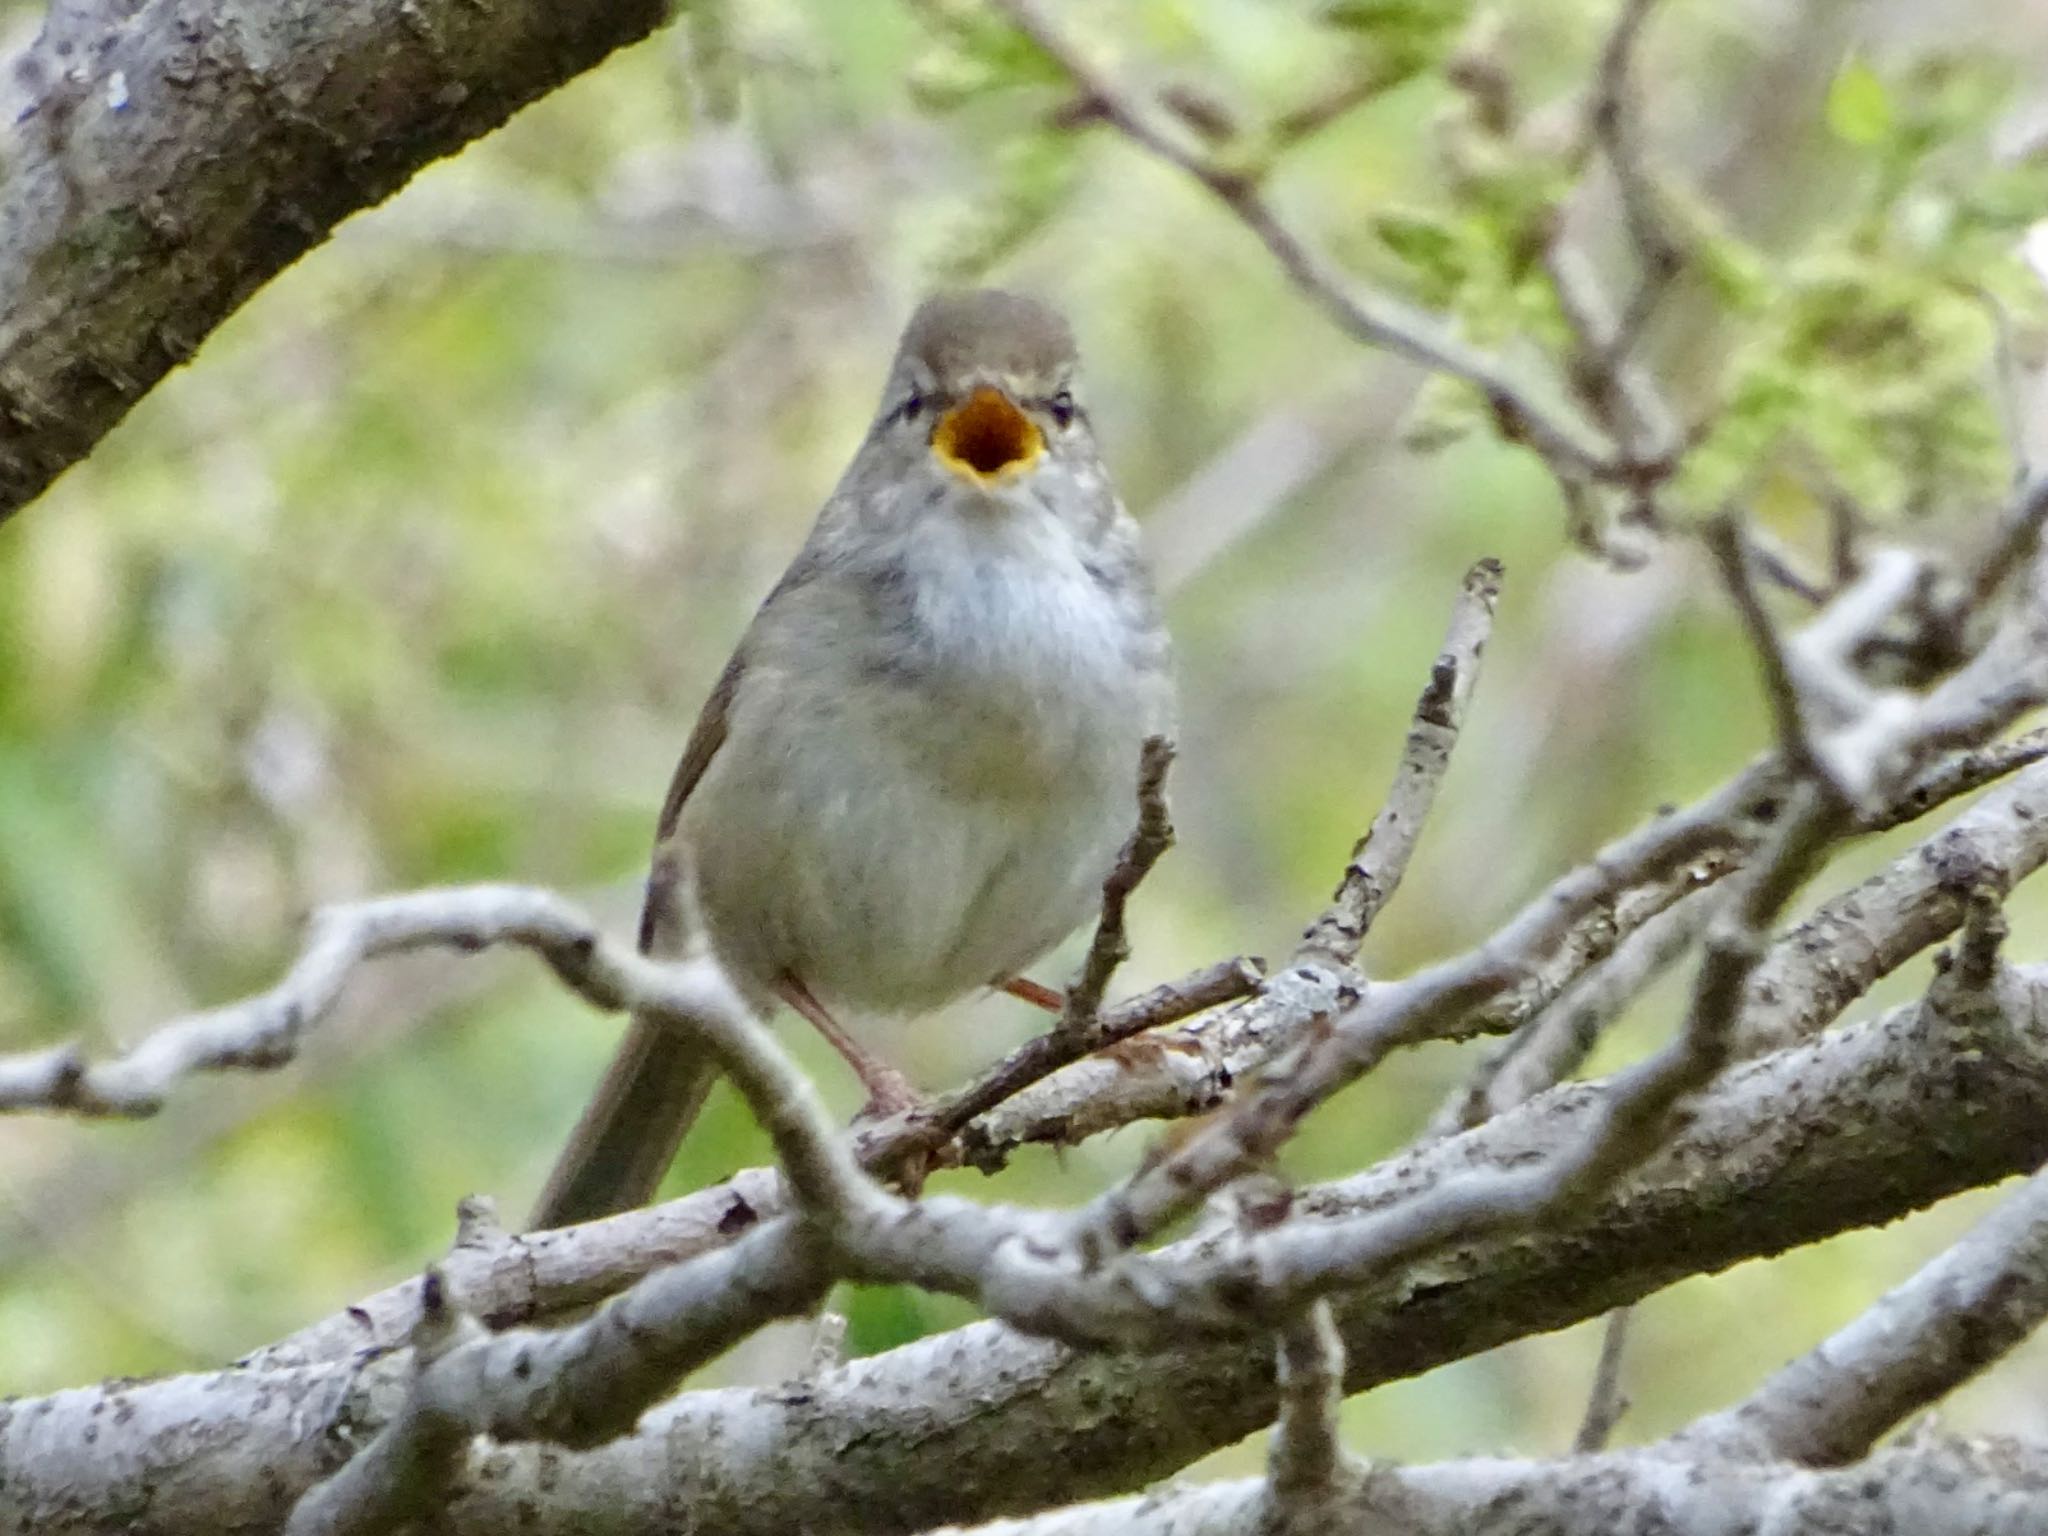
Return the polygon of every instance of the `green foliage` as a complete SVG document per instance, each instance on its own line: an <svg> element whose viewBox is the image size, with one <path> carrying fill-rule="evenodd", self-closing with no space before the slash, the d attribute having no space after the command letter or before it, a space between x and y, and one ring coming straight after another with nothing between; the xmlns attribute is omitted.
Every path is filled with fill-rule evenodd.
<svg viewBox="0 0 2048 1536"><path fill-rule="evenodd" d="M1893 135L1895 124L1890 94L1876 70L1861 56L1852 55L1837 73L1827 96L1826 117L1829 128L1844 142L1864 149L1882 143Z"/></svg>
<svg viewBox="0 0 2048 1536"><path fill-rule="evenodd" d="M983 6L941 0L930 7L936 37L910 64L906 78L913 100L926 110L942 112L985 101L991 94L1025 89L1056 90L1065 83L1058 65L1021 33Z"/></svg>
<svg viewBox="0 0 2048 1536"><path fill-rule="evenodd" d="M1795 265L1752 326L1729 366L1713 428L1687 466L1686 490L1696 503L1709 506L1739 495L1788 444L1808 450L1827 478L1880 515L1979 503L1996 494L2010 467L1994 403L1984 388L1995 336L1982 304L1926 276L1883 262L1833 252Z"/></svg>
<svg viewBox="0 0 2048 1536"><path fill-rule="evenodd" d="M1321 13L1324 23L1342 34L1358 55L1351 66L1384 90L1441 65L1468 22L1473 8L1471 0L1336 0Z"/></svg>
<svg viewBox="0 0 2048 1536"><path fill-rule="evenodd" d="M971 200L943 241L932 263L935 280L959 284L975 281L1038 236L1066 208L1080 171L1080 160L1072 137L1054 132L1019 137L994 152L985 190Z"/></svg>
<svg viewBox="0 0 2048 1536"><path fill-rule="evenodd" d="M1987 143L1999 108L2010 99L2002 68L1940 55L1886 77L1859 56L1842 65L1829 89L1827 121L1832 134L1856 151L1840 212L1814 229L1800 250L1771 262L1721 235L1698 242L1730 317L1731 343L1705 440L1687 468L1685 488L1706 506L1736 495L1791 453L1881 517L1978 505L1996 496L2012 472L1995 385L2001 326L2037 330L2045 317L2042 287L2013 254L2017 237L2048 205L2048 165L1994 160Z"/></svg>

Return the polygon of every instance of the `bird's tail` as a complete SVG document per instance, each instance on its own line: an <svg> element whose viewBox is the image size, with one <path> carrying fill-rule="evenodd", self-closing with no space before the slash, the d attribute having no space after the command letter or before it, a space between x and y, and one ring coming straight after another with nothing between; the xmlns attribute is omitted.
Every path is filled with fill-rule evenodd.
<svg viewBox="0 0 2048 1536"><path fill-rule="evenodd" d="M597 1090L556 1163L533 1213L531 1228L546 1229L589 1220L645 1204L653 1196L717 1076L717 1066L702 1049L652 1020L635 1017Z"/></svg>

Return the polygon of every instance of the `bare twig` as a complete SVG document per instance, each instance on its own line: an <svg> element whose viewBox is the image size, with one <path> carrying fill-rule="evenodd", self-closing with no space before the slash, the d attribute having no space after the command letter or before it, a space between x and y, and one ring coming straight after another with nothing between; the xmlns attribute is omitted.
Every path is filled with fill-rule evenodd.
<svg viewBox="0 0 2048 1536"><path fill-rule="evenodd" d="M1173 1259L1128 1251L1108 1263L1076 1265L1064 1245L1010 1244L979 1272L982 1302L1021 1326L1086 1343L1151 1337L1168 1318L1180 1333L1239 1330L1263 1320L1277 1321L1317 1297L1362 1283L1446 1245L1565 1217L1663 1144L1675 1104L1708 1081L1726 1061L1747 978L1763 951L1763 935L1848 818L1841 801L1804 787L1794 795L1766 856L1740 876L1717 931L1709 940L1687 1017L1677 1039L1658 1055L1615 1077L1585 1133L1535 1166L1471 1172L1413 1199L1354 1218L1313 1223L1285 1222L1223 1250ZM1328 1063L1356 1061L1360 1042L1400 1033L1402 1003L1390 1019L1374 1017L1374 998L1416 983L1378 985L1289 1076L1314 1083L1306 1094L1288 1079L1260 1087L1216 1120L1214 1129L1167 1157L1067 1224L1082 1255L1129 1243L1178 1210L1190 1186L1205 1194L1255 1165L1277 1138L1269 1128L1277 1120L1291 1126L1344 1075ZM949 1262L931 1254L924 1265L928 1277ZM951 1263L969 1261L956 1246ZM1419 994L1406 1007L1428 1007Z"/></svg>
<svg viewBox="0 0 2048 1536"><path fill-rule="evenodd" d="M1400 885L1447 769L1478 673L1500 591L1503 569L1498 561L1488 557L1468 569L1442 647L1418 701L1394 781L1373 824L1355 848L1329 908L1307 928L1295 959L1349 964L1376 917Z"/></svg>
<svg viewBox="0 0 2048 1536"><path fill-rule="evenodd" d="M2036 474L2027 479L2000 515L1989 542L1966 572L1963 600L1965 612L1984 606L1998 591L2010 575L2032 561L2039 549L2043 523L2048 520L2048 475Z"/></svg>
<svg viewBox="0 0 2048 1536"><path fill-rule="evenodd" d="M1578 1454L1588 1454L1605 1449L1619 1420L1629 1406L1621 1380L1628 1331L1633 1313L1633 1308L1623 1307L1612 1312L1607 1318L1587 1408L1574 1438L1572 1450Z"/></svg>
<svg viewBox="0 0 2048 1536"><path fill-rule="evenodd" d="M1563 241L1561 234L1545 248L1545 269L1577 347L1572 374L1575 386L1597 418L1626 445L1633 459L1648 466L1669 462L1679 447L1679 433L1672 411L1648 371L1629 350L1617 344L1621 326L1607 302L1598 277L1581 251Z"/></svg>
<svg viewBox="0 0 2048 1536"><path fill-rule="evenodd" d="M1727 1058L1746 979L1763 951L1762 936L1809 871L1845 815L1839 805L1810 792L1795 797L1766 857L1740 876L1718 930L1709 940L1687 1016L1676 1040L1657 1055L1616 1076L1597 1122L1577 1144L1534 1169L1506 1172L1439 1190L1433 1197L1337 1227L1315 1256L1302 1252L1297 1234L1282 1230L1270 1239L1282 1252L1268 1257L1269 1272L1293 1270L1293 1284L1317 1289L1335 1274L1355 1279L1439 1244L1523 1224L1537 1214L1575 1205L1654 1150L1663 1137L1669 1113L1680 1098L1708 1081Z"/></svg>
<svg viewBox="0 0 2048 1536"><path fill-rule="evenodd" d="M1950 728L1940 712L1873 695L1846 672L1856 642L1890 619L1904 595L1895 573L1874 567L1800 635L1802 669L1797 673L1747 574L1747 553L1733 522L1722 522L1714 536L1728 585L1749 626L1779 705L1784 751L1801 770L1763 857L1739 874L1707 943L1684 1027L1671 1047L1623 1076L1606 1122L1576 1148L1525 1175L1439 1196L1323 1237L1318 1254L1266 1255L1259 1272L1262 1292L1276 1301L1312 1295L1335 1274L1351 1279L1446 1240L1522 1222L1578 1200L1650 1152L1677 1100L1698 1087L1730 1057L1751 977L1765 953L1770 926L1831 845L1854 828L1851 799L1835 786L1847 778L1858 792L1881 788L1912 768ZM1669 825L1638 835L1620 869L1595 870L1562 901L1527 909L1479 951L1404 982L1376 985L1321 1039L1313 1039L1289 1068L1247 1095L1185 1144L1097 1202L1091 1214L1107 1242L1126 1245L1141 1240L1222 1184L1270 1159L1306 1113L1385 1056L1512 984L1517 970L1563 936L1588 905L1641 878L1646 860L1669 857L1673 839ZM1806 748L1807 690L1835 685L1830 667L1842 671L1837 707L1863 706L1838 729L1831 763ZM1963 708L1974 729L1996 729L2013 712L2013 699L1994 692ZM1290 1234L1273 1233L1265 1245L1285 1249ZM1711 837L1711 822L1677 829ZM1306 1266L1288 1276L1290 1258Z"/></svg>
<svg viewBox="0 0 2048 1536"><path fill-rule="evenodd" d="M1953 931L1963 922L1972 889L1987 878L2008 889L2037 870L2048 856L2048 771L2036 764L1909 849L1886 868L1824 902L1786 934L1754 978L1742 1028L1742 1054L1778 1048L1822 1028L1884 976Z"/></svg>
<svg viewBox="0 0 2048 1536"><path fill-rule="evenodd" d="M1165 795L1165 782L1175 751L1166 737L1154 735L1144 741L1137 772L1138 821L1103 885L1100 915L1095 932L1076 979L1068 990L1058 1027L1063 1033L1085 1034L1095 1029L1106 989L1116 969L1131 953L1124 919L1128 898L1174 841L1174 832Z"/></svg>
<svg viewBox="0 0 2048 1536"><path fill-rule="evenodd" d="M1751 571L1751 555L1740 520L1732 513L1725 512L1707 522L1702 534L1746 631L1762 675L1781 749L1796 770L1824 773L1809 736L1801 681L1794 678L1792 663L1777 624L1765 606Z"/></svg>
<svg viewBox="0 0 2048 1536"><path fill-rule="evenodd" d="M1815 608L1821 606L1833 596L1836 588L1821 584L1805 574L1780 546L1759 528L1750 525L1742 531L1751 561L1758 575Z"/></svg>
<svg viewBox="0 0 2048 1536"><path fill-rule="evenodd" d="M937 1146L966 1129L971 1122L1072 1063L1144 1033L1255 993L1264 979L1257 960L1235 956L1120 1003L1076 1028L1059 1026L1025 1042L974 1083L947 1098L905 1127L881 1126L863 1135L858 1151L865 1167L886 1167L897 1151L919 1144Z"/></svg>
<svg viewBox="0 0 2048 1536"><path fill-rule="evenodd" d="M433 946L469 949L507 943L532 949L598 1006L609 1006L582 976L598 937L590 921L550 893L513 886L479 886L456 890L427 890L339 907L315 915L299 958L282 981L261 995L168 1022L116 1060L86 1065L74 1046L0 1058L0 1110L44 1109L90 1115L148 1116L156 1112L179 1079L197 1072L274 1069L294 1059L301 1035L330 1015L355 968L378 957Z"/></svg>
<svg viewBox="0 0 2048 1536"><path fill-rule="evenodd" d="M1271 1513L1277 1530L1291 1536L1334 1530L1335 1506L1354 1480L1339 1436L1344 1350L1328 1300L1318 1299L1280 1330L1276 1355L1278 1409L1268 1460Z"/></svg>
<svg viewBox="0 0 2048 1536"><path fill-rule="evenodd" d="M1375 983L1325 1040L1312 1044L1289 1068L1238 1101L1179 1148L1094 1203L1100 1229L1133 1242L1183 1214L1230 1178L1269 1159L1313 1106L1372 1069L1395 1048L1466 1032L1474 1011L1513 988L1590 914L1639 885L1660 879L1727 844L1732 820L1749 804L1754 786L1740 778L1687 810L1671 814L1623 838L1548 888L1477 949L1399 981Z"/></svg>
<svg viewBox="0 0 2048 1536"><path fill-rule="evenodd" d="M1711 886L1695 888L1628 935L1607 959L1584 974L1498 1049L1440 1108L1432 1122L1433 1134L1448 1134L1467 1129L1553 1086L1578 1069L1605 1031L1643 991L1696 943L1714 914L1719 898Z"/></svg>
<svg viewBox="0 0 2048 1536"><path fill-rule="evenodd" d="M1330 268L1271 208L1254 177L1219 162L1159 124L1146 104L1116 83L1044 15L1036 0L989 0L1004 16L1071 80L1093 118L1111 126L1132 143L1184 172L1217 197L1267 249L1295 285L1355 338L1471 384L1485 398L1505 437L1534 449L1561 477L1578 480L1609 478L1616 472L1601 445L1563 408L1542 402L1493 358L1456 339L1438 319L1390 295L1362 289Z"/></svg>
<svg viewBox="0 0 2048 1536"><path fill-rule="evenodd" d="M2048 726L1987 747L1956 753L1927 768L1888 806L1861 819L1861 829L1869 832L1885 831L1904 825L1938 806L1989 785L2048 756Z"/></svg>
<svg viewBox="0 0 2048 1536"><path fill-rule="evenodd" d="M1686 252L1672 237L1661 209L1659 193L1649 167L1633 84L1633 67L1643 29L1657 0L1623 0L1596 67L1588 120L1592 135L1601 148L1613 174L1628 235L1641 269L1636 287L1609 339L1605 361L1611 368L1633 352L1666 287L1682 268Z"/></svg>
<svg viewBox="0 0 2048 1536"><path fill-rule="evenodd" d="M1377 98L1410 78L1408 70L1397 68L1363 69L1322 94L1282 114L1273 121L1266 135L1269 152L1277 154L1298 146L1358 107Z"/></svg>
<svg viewBox="0 0 2048 1536"><path fill-rule="evenodd" d="M2038 1173L1973 1231L1817 1348L1774 1374L1744 1402L1701 1421L1686 1431L1680 1442L1814 1465L1838 1465L1862 1455L1892 1426L1943 1397L2023 1340L2048 1316L2048 1174Z"/></svg>

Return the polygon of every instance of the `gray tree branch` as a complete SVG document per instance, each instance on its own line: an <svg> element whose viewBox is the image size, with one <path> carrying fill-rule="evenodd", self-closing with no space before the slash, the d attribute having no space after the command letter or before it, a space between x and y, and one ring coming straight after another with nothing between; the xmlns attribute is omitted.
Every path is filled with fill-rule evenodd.
<svg viewBox="0 0 2048 1536"><path fill-rule="evenodd" d="M2048 1150L2048 973L2015 971L1999 1015L1958 1021L1915 1004L1729 1070L1694 1101L1684 1129L1625 1182L1540 1230L1484 1238L1387 1273L1335 1299L1350 1392L1596 1315L1683 1278L1900 1215L1953 1193L2038 1167ZM564 1530L619 1530L686 1506L734 1533L840 1528L846 1488L890 1489L891 1529L903 1530L1132 1490L1273 1419L1272 1353L1259 1335L1132 1357L1073 1351L984 1322L849 1365L793 1392L691 1391L645 1415L631 1435L582 1454L504 1444L474 1455L452 1485L451 1530L486 1530L542 1510ZM68 1392L0 1408L0 1479L48 1533L115 1531L146 1489L158 1532L272 1530L290 1500L401 1410L410 1376L403 1351L374 1358L259 1366ZM1603 1085L1566 1085L1471 1132L1423 1146L1353 1179L1303 1192L1294 1214L1311 1222L1394 1208L1477 1169L1523 1167L1573 1143L1602 1111Z"/></svg>
<svg viewBox="0 0 2048 1536"><path fill-rule="evenodd" d="M1543 1462L1476 1460L1377 1471L1345 1496L1326 1529L1366 1536L1604 1536L1623 1531L1656 1532L1661 1536L1722 1536L1767 1531L1770 1536L1838 1536L1847 1532L1911 1532L1915 1536L2032 1536L2048 1519L2048 1453L2015 1442L1932 1440L1883 1453L1842 1472L1676 1453L1660 1447ZM954 1531L953 1536L1263 1536L1264 1484L1255 1480L1178 1488L1135 1498Z"/></svg>
<svg viewBox="0 0 2048 1536"><path fill-rule="evenodd" d="M29 113L12 129L0 181L0 520L20 508L100 440L129 408L262 284L323 239L340 220L389 196L423 166L497 126L513 112L661 24L666 0L518 0L482 6L469 0L327 0L315 5L245 0L139 6L96 0L67 9L63 57L45 40L18 67L34 87Z"/></svg>

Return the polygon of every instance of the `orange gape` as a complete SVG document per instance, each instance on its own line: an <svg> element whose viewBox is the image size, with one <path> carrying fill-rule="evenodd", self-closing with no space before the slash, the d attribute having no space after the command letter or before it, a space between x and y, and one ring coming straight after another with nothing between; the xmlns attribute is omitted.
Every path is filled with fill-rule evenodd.
<svg viewBox="0 0 2048 1536"><path fill-rule="evenodd" d="M1043 451L1043 437L1031 420L998 389L983 386L941 420L934 434L931 447L940 457L981 477L992 477L1031 465Z"/></svg>

